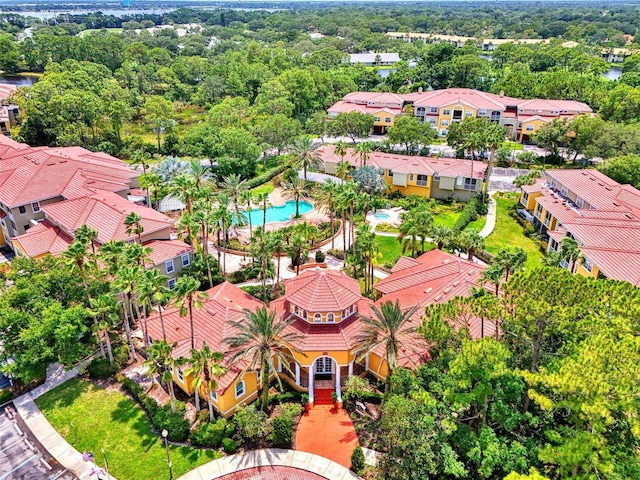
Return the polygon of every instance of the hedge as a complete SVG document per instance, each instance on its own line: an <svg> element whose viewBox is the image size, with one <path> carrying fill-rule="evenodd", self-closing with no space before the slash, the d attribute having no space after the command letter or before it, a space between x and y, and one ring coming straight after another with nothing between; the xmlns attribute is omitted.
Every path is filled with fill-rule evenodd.
<svg viewBox="0 0 640 480"><path fill-rule="evenodd" d="M280 165L272 170L259 176L249 179L246 183L247 188L250 189L257 187L271 180L276 176L280 174L284 171L284 165Z"/></svg>
<svg viewBox="0 0 640 480"><path fill-rule="evenodd" d="M465 206L457 220L452 228L454 231L459 232L463 230L468 224L477 219L479 215L483 215L487 213L489 207L484 203L483 203L479 197L473 197Z"/></svg>

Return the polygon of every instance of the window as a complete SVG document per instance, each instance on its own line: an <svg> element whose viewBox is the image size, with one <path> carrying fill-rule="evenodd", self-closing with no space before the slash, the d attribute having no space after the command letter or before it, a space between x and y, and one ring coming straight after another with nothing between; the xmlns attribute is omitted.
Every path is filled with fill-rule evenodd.
<svg viewBox="0 0 640 480"><path fill-rule="evenodd" d="M351 305L350 308L350 314L354 313L355 308L354 305Z"/></svg>
<svg viewBox="0 0 640 480"><path fill-rule="evenodd" d="M527 132L531 132L534 131L534 125L527 125L525 129Z"/></svg>
<svg viewBox="0 0 640 480"><path fill-rule="evenodd" d="M551 219L551 214L548 212L546 212L544 220L544 222L543 222L546 227L549 227Z"/></svg>
<svg viewBox="0 0 640 480"><path fill-rule="evenodd" d="M298 316L299 316L300 308L299 310L298 306L294 305L293 308L293 313Z"/></svg>
<svg viewBox="0 0 640 480"><path fill-rule="evenodd" d="M465 113L466 117L472 117L473 115L473 111L466 111Z"/></svg>
<svg viewBox="0 0 640 480"><path fill-rule="evenodd" d="M217 402L218 399L217 392L213 391L210 392L210 397L212 400Z"/></svg>
<svg viewBox="0 0 640 480"><path fill-rule="evenodd" d="M176 279L174 278L170 278L167 283L168 287L170 290L174 290L176 285Z"/></svg>
<svg viewBox="0 0 640 480"><path fill-rule="evenodd" d="M374 120L375 122L379 122L381 121L381 117L379 116L374 116Z"/></svg>
<svg viewBox="0 0 640 480"><path fill-rule="evenodd" d="M334 363L332 359L328 357L320 357L315 361L314 368L316 374L331 374L335 372L333 367Z"/></svg>
<svg viewBox="0 0 640 480"><path fill-rule="evenodd" d="M578 208L582 208L584 205L584 200L580 197L578 196L576 199L576 205Z"/></svg>
<svg viewBox="0 0 640 480"><path fill-rule="evenodd" d="M235 390L235 398L239 398L245 395L246 392L244 380L240 380L236 383Z"/></svg>
<svg viewBox="0 0 640 480"><path fill-rule="evenodd" d="M413 181L414 179L414 175L412 172L409 177L410 181Z"/></svg>
<svg viewBox="0 0 640 480"><path fill-rule="evenodd" d="M416 110L416 115L421 116L423 116L425 113L425 107L417 107Z"/></svg>
<svg viewBox="0 0 640 480"><path fill-rule="evenodd" d="M444 109L443 111L443 115L450 115L450 109Z"/></svg>
<svg viewBox="0 0 640 480"><path fill-rule="evenodd" d="M549 250L555 252L558 250L558 242L553 239L550 239L549 244Z"/></svg>
<svg viewBox="0 0 640 480"><path fill-rule="evenodd" d="M438 111L438 108L436 107L430 107L430 113L436 113L437 115Z"/></svg>
<svg viewBox="0 0 640 480"><path fill-rule="evenodd" d="M566 186L562 186L560 191L561 195L566 196L567 196L568 192L568 190Z"/></svg>
<svg viewBox="0 0 640 480"><path fill-rule="evenodd" d="M501 112L499 111L492 111L491 114L491 120L494 121L498 121L500 120Z"/></svg>
<svg viewBox="0 0 640 480"><path fill-rule="evenodd" d="M17 227L14 221L12 220L10 220L13 230L17 232Z"/></svg>
<svg viewBox="0 0 640 480"><path fill-rule="evenodd" d="M536 210L535 217L540 218L542 211L542 205L538 204Z"/></svg>
<svg viewBox="0 0 640 480"><path fill-rule="evenodd" d="M148 344L151 345L153 344L153 338L150 336L148 336Z"/></svg>
<svg viewBox="0 0 640 480"><path fill-rule="evenodd" d="M385 117L385 123L391 123L391 117Z"/></svg>
<svg viewBox="0 0 640 480"><path fill-rule="evenodd" d="M335 322L335 317L333 313L328 313L327 316L327 322L331 323Z"/></svg>
<svg viewBox="0 0 640 480"><path fill-rule="evenodd" d="M178 379L180 382L184 382L184 376L183 372L179 367L177 370L177 375Z"/></svg>
<svg viewBox="0 0 640 480"><path fill-rule="evenodd" d="M166 267L166 271L167 273L171 273L174 272L175 268L174 267L173 258L165 263Z"/></svg>
<svg viewBox="0 0 640 480"><path fill-rule="evenodd" d="M392 178L393 176L393 171L389 169L387 172L387 175Z"/></svg>
<svg viewBox="0 0 640 480"><path fill-rule="evenodd" d="M260 385L261 379L261 370L259 369L257 370L256 371L256 380L258 385Z"/></svg>
<svg viewBox="0 0 640 480"><path fill-rule="evenodd" d="M302 310L302 318L306 320L307 320L307 312L306 310Z"/></svg>
<svg viewBox="0 0 640 480"><path fill-rule="evenodd" d="M427 175L419 174L418 173L417 180L417 185L422 186L427 186Z"/></svg>
<svg viewBox="0 0 640 480"><path fill-rule="evenodd" d="M26 232L31 226L31 224L25 224L23 227L25 231Z"/></svg>
<svg viewBox="0 0 640 480"><path fill-rule="evenodd" d="M440 136L446 136L448 132L448 130L446 129L441 129L440 132Z"/></svg>
<svg viewBox="0 0 640 480"><path fill-rule="evenodd" d="M34 202L31 204L33 212L36 213L40 212L40 203L38 202Z"/></svg>
<svg viewBox="0 0 640 480"><path fill-rule="evenodd" d="M584 258L583 261L583 267L587 272L591 273L593 268L593 264L586 258Z"/></svg>
<svg viewBox="0 0 640 480"><path fill-rule="evenodd" d="M443 120L441 123L442 126L445 127L449 125L449 122L447 120Z"/></svg>
<svg viewBox="0 0 640 480"><path fill-rule="evenodd" d="M315 313L314 315L313 322L316 323L321 323L322 321L322 315L319 313Z"/></svg>
<svg viewBox="0 0 640 480"><path fill-rule="evenodd" d="M23 205L18 207L20 216L21 215L25 215L26 213L26 206Z"/></svg>
<svg viewBox="0 0 640 480"><path fill-rule="evenodd" d="M477 186L477 179L467 178L465 178L464 185L464 189L467 190L476 190Z"/></svg>
<svg viewBox="0 0 640 480"><path fill-rule="evenodd" d="M182 267L185 267L189 265L190 263L190 258L189 254L183 254L181 258L182 262Z"/></svg>
<svg viewBox="0 0 640 480"><path fill-rule="evenodd" d="M521 203L525 206L527 205L528 201L529 194L526 192L523 193L522 201Z"/></svg>
<svg viewBox="0 0 640 480"><path fill-rule="evenodd" d="M478 115L479 117L483 117L487 115L487 111L485 110L478 110Z"/></svg>

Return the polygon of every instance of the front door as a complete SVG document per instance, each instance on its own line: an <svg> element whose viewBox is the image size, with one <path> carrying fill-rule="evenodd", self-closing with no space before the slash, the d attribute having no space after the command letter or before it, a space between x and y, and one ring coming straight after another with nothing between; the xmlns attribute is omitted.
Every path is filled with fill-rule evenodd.
<svg viewBox="0 0 640 480"><path fill-rule="evenodd" d="M315 374L315 380L332 380L334 371L334 363L332 359L328 357L319 357L315 362L314 368Z"/></svg>

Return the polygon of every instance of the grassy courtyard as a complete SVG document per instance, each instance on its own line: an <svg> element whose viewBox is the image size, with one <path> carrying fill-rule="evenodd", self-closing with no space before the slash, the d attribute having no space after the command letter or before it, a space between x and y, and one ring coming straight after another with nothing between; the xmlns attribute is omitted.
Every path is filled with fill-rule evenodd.
<svg viewBox="0 0 640 480"><path fill-rule="evenodd" d="M395 262L402 253L402 245L395 237L381 236L376 236L375 240L382 256L379 261L380 264L391 263ZM427 242L425 242L425 252L435 248L435 245ZM405 255L410 256L411 252L409 248L405 253Z"/></svg>
<svg viewBox="0 0 640 480"><path fill-rule="evenodd" d="M486 250L495 255L501 248L519 246L525 250L528 256L526 267L529 269L540 266L543 255L540 250L538 243L524 235L522 226L511 216L510 211L518 202L519 193L506 193L503 197L496 196L497 208L497 216L495 230L486 238L485 243Z"/></svg>
<svg viewBox="0 0 640 480"><path fill-rule="evenodd" d="M56 430L79 451L92 451L99 465L103 465L102 448L104 448L109 464L109 473L119 479L137 480L160 479L168 478L165 448L160 438L152 432L148 419L136 403L119 391L105 389L85 380L72 379L37 399L36 404ZM211 450L200 450L188 447L171 447L170 450L174 479L198 466L222 455Z"/></svg>

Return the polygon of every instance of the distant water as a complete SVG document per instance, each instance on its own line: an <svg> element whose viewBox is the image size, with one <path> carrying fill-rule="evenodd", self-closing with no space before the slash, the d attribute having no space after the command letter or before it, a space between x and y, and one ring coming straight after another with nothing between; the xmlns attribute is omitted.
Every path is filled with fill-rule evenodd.
<svg viewBox="0 0 640 480"><path fill-rule="evenodd" d="M604 74L603 75L607 78L614 81L619 79L622 74L621 68L617 67L611 67L609 71Z"/></svg>
<svg viewBox="0 0 640 480"><path fill-rule="evenodd" d="M19 75L21 76L15 75L0 75L0 83L9 84L20 86L31 86L38 81L38 76Z"/></svg>
<svg viewBox="0 0 640 480"><path fill-rule="evenodd" d="M99 11L106 15L110 15L118 17L133 15L141 15L145 14L158 15L164 14L176 10L176 8L164 8L142 9L100 9L97 5L95 9L74 9L62 8L58 10L24 11L15 12L2 10L1 13L12 14L38 18L39 20L55 18L59 15L69 14L67 15L85 15Z"/></svg>

